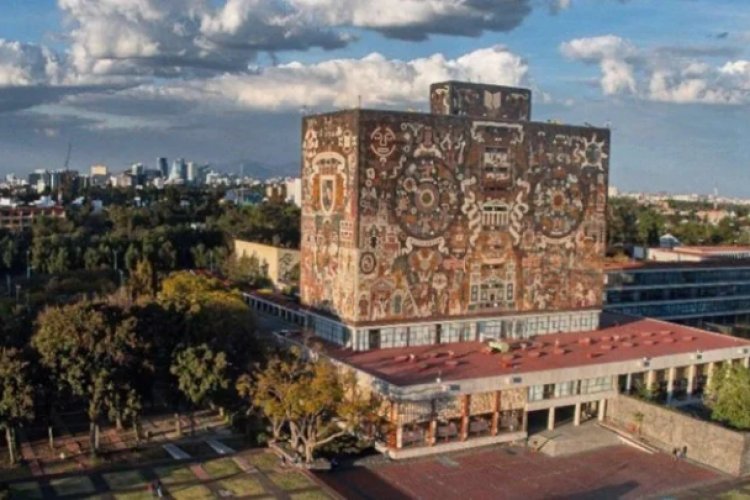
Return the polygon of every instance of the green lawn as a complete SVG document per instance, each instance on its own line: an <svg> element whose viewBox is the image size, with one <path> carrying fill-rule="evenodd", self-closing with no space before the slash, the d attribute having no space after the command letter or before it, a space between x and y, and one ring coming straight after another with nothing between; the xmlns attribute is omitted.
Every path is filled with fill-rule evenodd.
<svg viewBox="0 0 750 500"><path fill-rule="evenodd" d="M117 490L130 489L137 486L141 486L145 489L145 479L138 470L129 470L131 471L112 472L103 474L104 478L111 490Z"/></svg>
<svg viewBox="0 0 750 500"><path fill-rule="evenodd" d="M165 484L169 484L180 483L190 481L197 481L197 479L188 467L180 465L172 465L170 466L164 466L156 469L156 473L161 481Z"/></svg>
<svg viewBox="0 0 750 500"><path fill-rule="evenodd" d="M23 478L31 475L31 471L28 466L22 465L17 465L12 468L8 466L7 460L5 461L0 461L0 482L8 480Z"/></svg>
<svg viewBox="0 0 750 500"><path fill-rule="evenodd" d="M44 462L42 467L45 474L56 474L76 471L79 470L78 465L76 461L72 459L68 459L64 460L59 460L47 462Z"/></svg>
<svg viewBox="0 0 750 500"><path fill-rule="evenodd" d="M275 485L285 490L293 490L313 486L313 484L308 477L306 477L303 473L296 471L287 471L283 472L273 472L267 475Z"/></svg>
<svg viewBox="0 0 750 500"><path fill-rule="evenodd" d="M11 499L29 499L27 500L37 499L41 500L43 498L41 490L36 482L26 482L22 483L17 483L10 486L9 490Z"/></svg>
<svg viewBox="0 0 750 500"><path fill-rule="evenodd" d="M122 492L113 494L116 500L149 500L153 498L153 495L146 490L144 485L143 489L129 492Z"/></svg>
<svg viewBox="0 0 750 500"><path fill-rule="evenodd" d="M203 500L214 499L215 497L207 487L200 485L196 485L192 486L188 486L168 488L168 492L177 500Z"/></svg>
<svg viewBox="0 0 750 500"><path fill-rule="evenodd" d="M216 479L236 474L242 471L231 458L223 458L221 459L213 460L203 463L203 467L212 477Z"/></svg>
<svg viewBox="0 0 750 500"><path fill-rule="evenodd" d="M93 494L95 490L94 486L90 479L86 476L74 476L51 480L50 484L53 488L58 496Z"/></svg>
<svg viewBox="0 0 750 500"><path fill-rule="evenodd" d="M219 488L230 491L234 496L257 495L263 494L265 491L262 485L256 480L247 476L240 476L236 477L225 479L218 482Z"/></svg>
<svg viewBox="0 0 750 500"><path fill-rule="evenodd" d="M248 455L244 455L244 458L251 464L262 471L269 471L273 470L278 466L279 462L278 456L270 452L262 452L260 453L253 453Z"/></svg>
<svg viewBox="0 0 750 500"><path fill-rule="evenodd" d="M291 494L290 496L292 500L331 500L331 497L325 493L321 490L312 490Z"/></svg>
<svg viewBox="0 0 750 500"><path fill-rule="evenodd" d="M721 494L718 498L721 500L750 500L750 490L744 489L739 490L734 490Z"/></svg>

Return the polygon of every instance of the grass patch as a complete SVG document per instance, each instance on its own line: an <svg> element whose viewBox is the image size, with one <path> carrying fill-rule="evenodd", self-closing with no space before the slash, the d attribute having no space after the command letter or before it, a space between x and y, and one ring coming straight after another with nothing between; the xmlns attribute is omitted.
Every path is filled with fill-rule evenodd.
<svg viewBox="0 0 750 500"><path fill-rule="evenodd" d="M201 485L195 485L193 486L171 489L169 491L173 498L177 500L206 500L215 498L209 489Z"/></svg>
<svg viewBox="0 0 750 500"><path fill-rule="evenodd" d="M231 458L224 458L206 462L202 464L204 468L213 478L221 478L239 473L241 470Z"/></svg>
<svg viewBox="0 0 750 500"><path fill-rule="evenodd" d="M197 481L197 479L187 466L176 465L171 466L166 466L157 468L156 473L160 480L165 484L172 484L190 481Z"/></svg>
<svg viewBox="0 0 750 500"><path fill-rule="evenodd" d="M0 482L5 481L27 477L32 475L29 467L25 465L17 465L11 468L12 467L7 466L7 462L0 466Z"/></svg>
<svg viewBox="0 0 750 500"><path fill-rule="evenodd" d="M292 494L290 496L292 500L331 500L331 497L321 490L311 490Z"/></svg>
<svg viewBox="0 0 750 500"><path fill-rule="evenodd" d="M284 490L291 490L313 486L313 484L308 477L301 473L296 471L290 471L286 472L276 472L269 474L269 478L279 487Z"/></svg>
<svg viewBox="0 0 750 500"><path fill-rule="evenodd" d="M50 484L54 489L58 496L91 494L95 492L94 486L90 479L86 476L72 476L74 477L69 477L52 480L51 479Z"/></svg>
<svg viewBox="0 0 750 500"><path fill-rule="evenodd" d="M112 490L130 489L138 485L144 485L145 479L138 470L130 470L132 471L127 471L107 473L103 474L104 479Z"/></svg>
<svg viewBox="0 0 750 500"><path fill-rule="evenodd" d="M42 492L37 482L27 482L23 483L17 483L9 486L10 498L15 499L43 499Z"/></svg>
<svg viewBox="0 0 750 500"><path fill-rule="evenodd" d="M721 500L750 500L750 494L744 490L734 490L721 494L718 498Z"/></svg>
<svg viewBox="0 0 750 500"><path fill-rule="evenodd" d="M76 461L72 459L65 460L59 460L48 462L42 462L42 467L45 474L56 474L70 472L79 470L78 465Z"/></svg>
<svg viewBox="0 0 750 500"><path fill-rule="evenodd" d="M116 500L149 500L153 498L153 495L147 491L144 490L142 491L122 492L113 494Z"/></svg>
<svg viewBox="0 0 750 500"><path fill-rule="evenodd" d="M264 452L260 453L254 453L243 457L251 464L262 471L270 471L276 469L279 463L279 459L277 455L269 452Z"/></svg>
<svg viewBox="0 0 750 500"><path fill-rule="evenodd" d="M221 480L218 484L221 489L229 491L235 496L256 495L263 494L265 491L262 485L256 480L250 477L243 476Z"/></svg>

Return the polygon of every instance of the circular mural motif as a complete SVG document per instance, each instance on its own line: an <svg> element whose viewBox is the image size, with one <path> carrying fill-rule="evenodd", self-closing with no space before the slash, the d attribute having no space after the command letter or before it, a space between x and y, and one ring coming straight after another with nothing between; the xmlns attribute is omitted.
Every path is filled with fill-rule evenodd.
<svg viewBox="0 0 750 500"><path fill-rule="evenodd" d="M361 255L360 262L360 269L363 274L368 274L372 273L375 269L376 265L376 260L374 254L370 252L367 252Z"/></svg>
<svg viewBox="0 0 750 500"><path fill-rule="evenodd" d="M555 238L561 238L573 232L579 225L584 215L585 208L583 187L576 175L557 169L551 176L541 179L536 185L533 192L534 200L534 221L539 230L548 237Z"/></svg>
<svg viewBox="0 0 750 500"><path fill-rule="evenodd" d="M445 166L436 158L424 158L419 160L419 164L411 164L401 175L396 182L393 200L393 211L395 216L404 232L413 237L424 240L441 236L458 215L460 206L459 198L460 186L450 169Z"/></svg>

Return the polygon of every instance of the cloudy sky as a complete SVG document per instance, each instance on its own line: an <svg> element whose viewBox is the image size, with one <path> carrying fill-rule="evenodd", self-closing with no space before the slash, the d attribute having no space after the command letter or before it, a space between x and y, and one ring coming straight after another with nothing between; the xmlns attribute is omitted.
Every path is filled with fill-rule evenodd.
<svg viewBox="0 0 750 500"><path fill-rule="evenodd" d="M117 170L137 161L153 165L157 156L181 157L235 168L241 161L262 171L294 174L298 169L300 115L304 113L356 106L360 95L364 107L395 107L426 111L429 83L449 79L527 86L534 90L534 119L612 126L612 183L623 189L710 192L716 185L722 194L750 197L750 1L731 0L0 0L0 174L61 167L69 141L74 145L71 166L85 172L92 163L104 163Z"/></svg>

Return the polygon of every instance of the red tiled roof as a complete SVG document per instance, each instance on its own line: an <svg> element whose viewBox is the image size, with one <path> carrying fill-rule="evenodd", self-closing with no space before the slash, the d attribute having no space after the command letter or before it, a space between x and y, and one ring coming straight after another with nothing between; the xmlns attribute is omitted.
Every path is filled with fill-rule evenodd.
<svg viewBox="0 0 750 500"><path fill-rule="evenodd" d="M534 340L514 341L510 353L490 352L486 343L478 341L413 347L390 348L359 352L325 343L323 349L327 355L395 385L404 386L434 382L438 376L444 381L450 381L565 368L648 358L736 347L750 347L750 341L684 326L651 319L637 319L628 323L591 332L562 333L537 336Z"/></svg>

